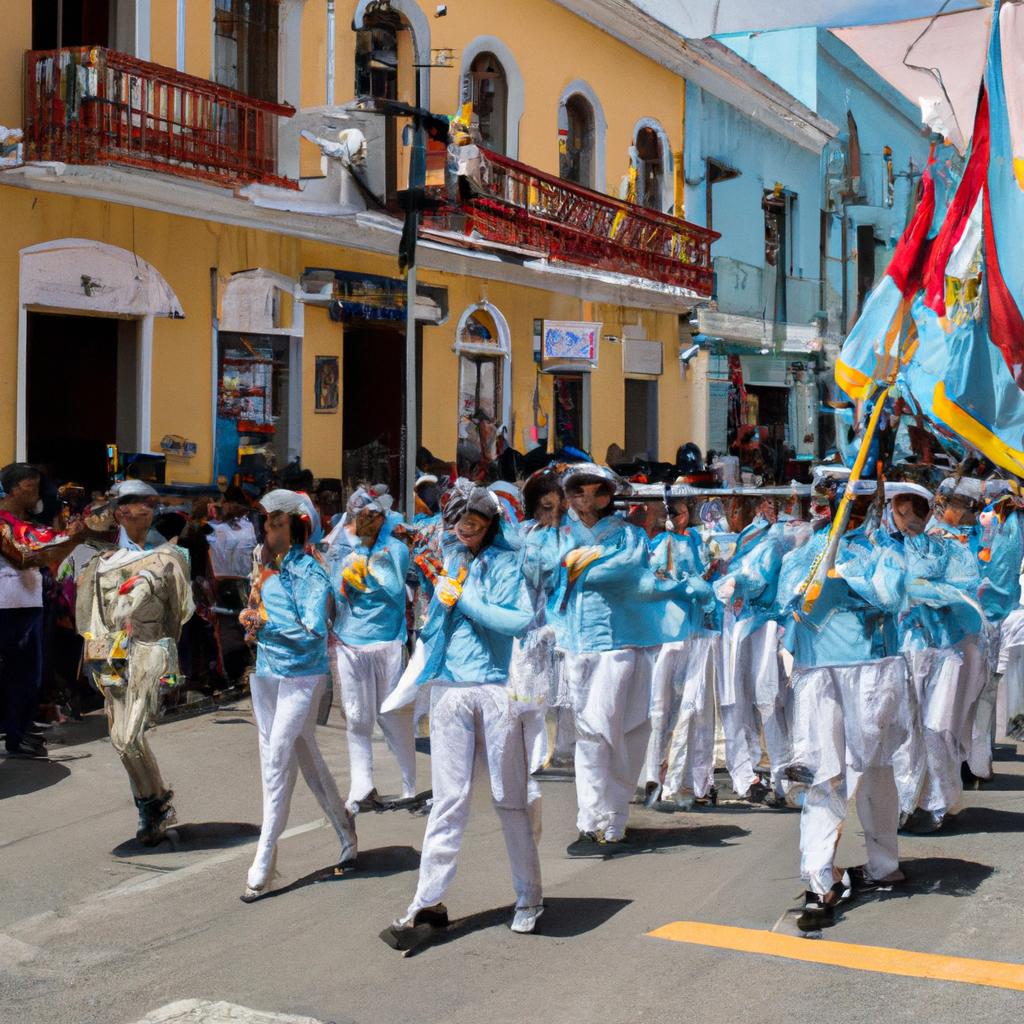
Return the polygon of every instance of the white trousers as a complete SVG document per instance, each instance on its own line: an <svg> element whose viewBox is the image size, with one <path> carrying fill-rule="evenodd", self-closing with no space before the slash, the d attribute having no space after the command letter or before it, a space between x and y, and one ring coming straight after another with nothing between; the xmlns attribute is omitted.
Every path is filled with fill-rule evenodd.
<svg viewBox="0 0 1024 1024"><path fill-rule="evenodd" d="M258 733L263 795L263 820L256 853L248 874L248 884L257 889L268 883L276 845L285 827L298 769L302 774L340 840L342 861L356 854L355 827L322 756L315 735L316 714L326 680L325 675L288 678L267 674L253 674L250 678L250 689Z"/></svg>
<svg viewBox="0 0 1024 1024"><path fill-rule="evenodd" d="M974 640L975 651L965 654L964 670L966 675L965 684L969 690L977 687L978 695L970 722L970 734L967 738L966 760L972 773L981 779L990 779L993 773L993 749L996 727L996 710L999 682L999 678L990 665L982 646Z"/></svg>
<svg viewBox="0 0 1024 1024"><path fill-rule="evenodd" d="M577 827L582 832L603 832L610 838L622 838L629 816L629 807L643 763L650 731L649 716L652 674L657 648L626 648L602 652L565 654L565 671L574 709L576 729L575 772L578 806Z"/></svg>
<svg viewBox="0 0 1024 1024"><path fill-rule="evenodd" d="M350 775L349 806L368 796L374 788L372 735L375 724L379 723L387 745L397 760L402 779L402 797L413 796L416 791L416 770L414 724L414 708L410 705L384 714L380 712L381 705L397 684L403 672L404 647L399 640L363 647L350 645L334 640L330 646L332 677L339 692L345 714Z"/></svg>
<svg viewBox="0 0 1024 1024"><path fill-rule="evenodd" d="M701 634L684 641L684 650L679 657L673 685L678 696L678 710L668 738L663 794L665 800L675 800L686 796L705 797L713 785L715 724L714 673L721 642L719 634Z"/></svg>
<svg viewBox="0 0 1024 1024"><path fill-rule="evenodd" d="M811 891L824 895L834 883L833 869L836 849L847 813L850 797L855 795L858 816L864 831L867 852L866 871L871 878L882 879L898 869L897 833L899 822L899 800L891 766L875 766L860 772L848 766L845 774L821 784L810 786L806 791L800 822L801 874Z"/></svg>
<svg viewBox="0 0 1024 1024"><path fill-rule="evenodd" d="M502 684L447 686L434 682L431 697L430 726L433 802L424 837L417 890L408 914L442 901L455 876L459 849L469 817L473 779L478 766L488 773L493 804L500 820L509 857L517 908L540 906L542 899L540 863L527 809L527 755L521 721L510 713L508 694Z"/></svg>
<svg viewBox="0 0 1024 1024"><path fill-rule="evenodd" d="M726 765L735 793L744 794L758 778L756 771L762 760L762 732L776 792L782 796L781 768L790 761L790 742L785 713L786 678L781 666L777 623L771 621L744 635L745 621L726 623L722 636L721 659L717 676L718 695L725 742Z"/></svg>
<svg viewBox="0 0 1024 1024"><path fill-rule="evenodd" d="M959 650L929 648L907 653L911 679L918 699L917 736L913 736L895 753L894 762L901 812L908 815L918 807L935 815L944 815L958 807L962 795L961 766L963 755L960 739L970 707L968 690L962 685L964 658ZM917 740L918 756L911 755L908 748Z"/></svg>

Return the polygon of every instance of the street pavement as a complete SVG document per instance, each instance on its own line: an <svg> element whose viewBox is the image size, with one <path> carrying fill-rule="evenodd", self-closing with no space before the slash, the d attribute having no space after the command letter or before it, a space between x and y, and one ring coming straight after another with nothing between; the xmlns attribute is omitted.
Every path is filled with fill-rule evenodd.
<svg viewBox="0 0 1024 1024"><path fill-rule="evenodd" d="M603 860L569 860L563 852L574 836L575 790L568 773L544 777L542 861L547 909L535 936L510 933L512 892L501 832L484 786L478 783L459 871L447 901L454 924L430 945L405 958L379 940L379 932L406 907L413 892L425 818L402 811L359 815L360 871L336 879L337 842L299 778L273 896L247 906L239 900L261 817L257 738L248 702L243 701L200 716L161 724L151 739L175 797L180 822L172 841L150 851L134 842L135 809L100 713L62 728L64 743L52 742L53 762L0 760L0 1020L14 1024L88 1024L274 1022L545 1022L808 1022L995 1021L1020 1012L1019 990L803 962L801 951L848 950L846 943L1020 965L1024 901L1024 766L1013 743L1000 746L996 783L968 795L954 833L901 839L901 855L911 882L905 891L856 902L818 939L790 940L803 890L798 875L798 814L727 803L714 810L665 814L636 807L631 821L645 852ZM678 942L648 934L678 921L753 930L723 933L779 943L775 956L700 943L703 931L680 925ZM348 781L344 732L336 709L318 737L343 793ZM839 851L845 865L864 862L863 839L852 811ZM399 777L382 741L375 743L380 791L395 794ZM429 756L419 754L420 789L429 786ZM886 964L854 949L853 965ZM1000 983L1024 986L1024 965Z"/></svg>

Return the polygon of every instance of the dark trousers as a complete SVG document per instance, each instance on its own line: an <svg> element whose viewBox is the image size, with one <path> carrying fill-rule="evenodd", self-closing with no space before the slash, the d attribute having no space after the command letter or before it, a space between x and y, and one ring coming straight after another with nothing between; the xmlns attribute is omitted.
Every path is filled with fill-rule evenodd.
<svg viewBox="0 0 1024 1024"><path fill-rule="evenodd" d="M0 722L6 735L7 746L12 746L20 742L32 720L38 704L42 678L43 656L43 608L38 608L0 609Z"/></svg>

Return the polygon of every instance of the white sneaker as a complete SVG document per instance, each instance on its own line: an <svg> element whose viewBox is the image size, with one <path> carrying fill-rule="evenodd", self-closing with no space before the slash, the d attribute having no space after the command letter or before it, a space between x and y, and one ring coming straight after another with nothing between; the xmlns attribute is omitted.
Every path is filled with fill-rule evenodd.
<svg viewBox="0 0 1024 1024"><path fill-rule="evenodd" d="M534 907L516 908L510 930L515 933L524 934L534 933L538 919L544 912L543 904Z"/></svg>

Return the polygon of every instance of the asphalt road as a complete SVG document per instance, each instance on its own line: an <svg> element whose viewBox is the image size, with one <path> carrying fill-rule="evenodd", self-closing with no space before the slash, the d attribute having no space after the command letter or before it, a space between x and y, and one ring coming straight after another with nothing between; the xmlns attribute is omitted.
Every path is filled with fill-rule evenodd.
<svg viewBox="0 0 1024 1024"><path fill-rule="evenodd" d="M512 892L500 829L481 785L448 904L455 923L433 944L406 958L384 945L377 933L409 903L425 821L404 811L359 816L361 870L339 879L330 874L338 849L310 793L299 780L281 853L276 895L249 906L238 901L259 823L260 793L256 736L247 702L201 716L161 725L152 738L166 777L174 787L180 823L176 841L148 851L134 841L135 816L126 780L97 714L67 729L51 763L0 760L0 1020L18 1024L130 1024L177 1000L209 1000L325 1022L610 1022L809 1022L992 1021L1020 1014L1021 994L1010 989L842 968L652 937L649 932L676 921L695 921L791 935L802 888L798 875L798 814L729 804L709 811L666 814L636 808L631 825L645 837L646 852L604 861L566 859L563 848L574 838L575 791L570 777L545 777L542 855L547 909L536 936L510 933ZM802 939L798 950L848 943L1021 964L1024 863L1024 764L1011 744L1001 746L995 784L968 796L955 833L901 840L901 852L911 883L904 892L857 902L820 940ZM344 734L335 711L319 739L344 793L347 777ZM852 808L839 859L849 865L864 861L863 842ZM376 747L383 792L397 792L397 773L381 740ZM250 1019L241 1010L219 1017L194 1010L188 1020ZM429 757L419 756L421 789L429 785Z"/></svg>

